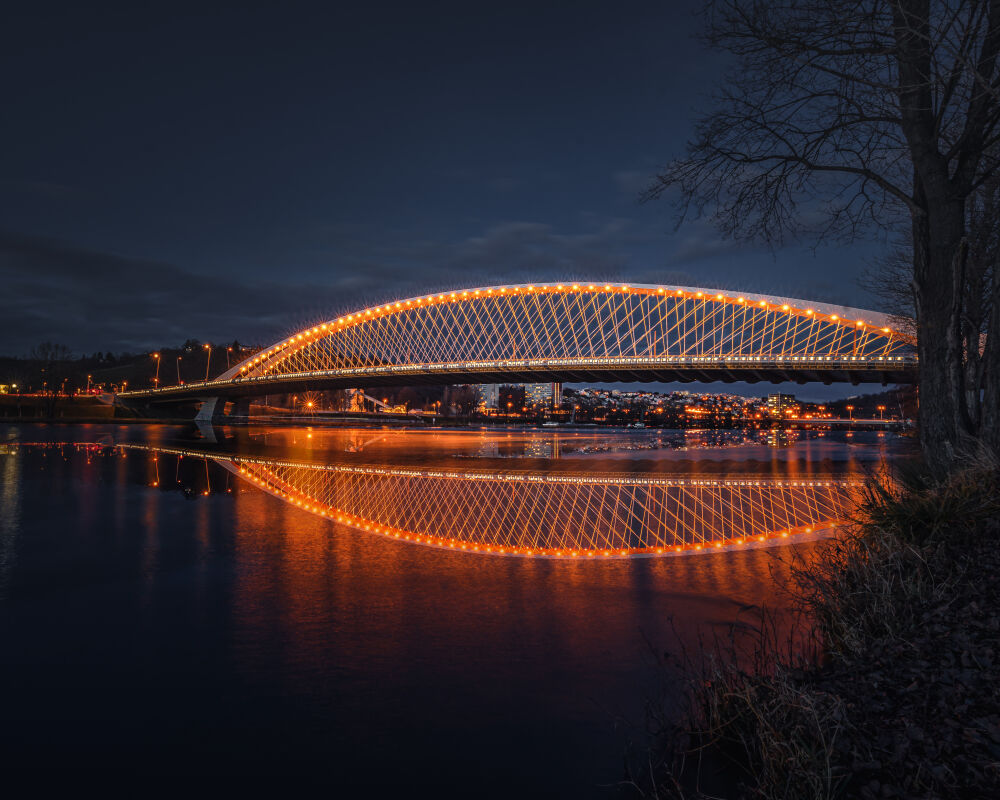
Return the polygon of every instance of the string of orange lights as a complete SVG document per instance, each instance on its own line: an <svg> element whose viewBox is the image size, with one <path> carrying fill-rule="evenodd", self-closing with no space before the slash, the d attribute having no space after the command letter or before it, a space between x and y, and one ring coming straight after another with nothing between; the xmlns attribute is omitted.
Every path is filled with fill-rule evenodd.
<svg viewBox="0 0 1000 800"><path fill-rule="evenodd" d="M660 357L691 358L798 358L903 360L912 358L912 343L906 335L892 331L877 314L869 320L848 318L824 306L806 307L744 296L667 287L561 284L541 284L455 291L408 299L360 310L304 330L264 350L233 369L227 377L296 374L363 366L455 364L490 366L508 359L616 359Z"/></svg>

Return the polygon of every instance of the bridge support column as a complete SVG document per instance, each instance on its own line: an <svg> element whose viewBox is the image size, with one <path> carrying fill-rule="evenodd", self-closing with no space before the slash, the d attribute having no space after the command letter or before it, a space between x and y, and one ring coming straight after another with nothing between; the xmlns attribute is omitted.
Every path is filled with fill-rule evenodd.
<svg viewBox="0 0 1000 800"><path fill-rule="evenodd" d="M195 418L195 423L208 423L217 424L221 423L224 415L225 406L225 402L224 398L216 397L203 399L201 406Z"/></svg>
<svg viewBox="0 0 1000 800"><path fill-rule="evenodd" d="M227 402L225 398L216 397L214 398L204 398L195 419L199 423L224 424L228 421L245 421L249 416L250 398L237 398L229 401L230 407L228 415L226 411Z"/></svg>

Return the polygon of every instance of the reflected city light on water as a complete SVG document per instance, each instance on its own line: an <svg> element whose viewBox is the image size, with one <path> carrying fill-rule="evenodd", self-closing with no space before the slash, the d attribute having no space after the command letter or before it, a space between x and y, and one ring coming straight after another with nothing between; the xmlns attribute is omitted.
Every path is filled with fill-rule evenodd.
<svg viewBox="0 0 1000 800"><path fill-rule="evenodd" d="M425 545L481 554L578 559L690 554L777 544L827 532L849 515L861 481L852 475L723 473L602 471L534 469L428 467L388 462L360 463L327 451L309 452L305 458L275 457L231 450L128 443L51 445L86 452L88 457L132 455L146 465L145 482L153 487L178 485L183 462L187 494L232 493L234 485L253 487L307 512L358 531ZM213 488L209 467L222 471Z"/></svg>
<svg viewBox="0 0 1000 800"><path fill-rule="evenodd" d="M652 697L671 715L684 704L685 677L676 657L724 657L752 666L763 630L798 653L811 646L811 627L788 592L797 570L824 552L817 536L847 517L865 473L907 455L907 442L894 434L751 431L485 428L289 427L201 428L194 426L7 426L0 433L0 685L7 759L39 774L59 763L75 777L108 757L146 774L163 774L193 759L217 775L309 773L362 796L390 753L403 791L412 790L412 777L432 768L459 786L478 786L503 761L502 796L517 796L527 786L546 796L602 797L621 775L623 739L643 735L646 709ZM537 772L538 751L550 768Z"/></svg>

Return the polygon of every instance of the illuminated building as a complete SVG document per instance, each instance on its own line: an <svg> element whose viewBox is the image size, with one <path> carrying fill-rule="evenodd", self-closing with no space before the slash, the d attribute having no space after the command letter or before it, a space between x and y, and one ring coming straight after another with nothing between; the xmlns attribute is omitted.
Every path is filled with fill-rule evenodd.
<svg viewBox="0 0 1000 800"><path fill-rule="evenodd" d="M485 412L498 409L499 405L499 388L498 384L482 384L476 386L477 408L480 412Z"/></svg>
<svg viewBox="0 0 1000 800"><path fill-rule="evenodd" d="M523 409L526 405L525 385L501 385L498 390L499 412L506 414L512 413L517 414L522 413Z"/></svg>
<svg viewBox="0 0 1000 800"><path fill-rule="evenodd" d="M558 406L561 401L561 382L553 383L538 383L525 385L525 405L534 410L549 410Z"/></svg>
<svg viewBox="0 0 1000 800"><path fill-rule="evenodd" d="M767 406L770 413L777 415L781 415L787 410L797 405L795 396L781 393L772 393L768 395Z"/></svg>

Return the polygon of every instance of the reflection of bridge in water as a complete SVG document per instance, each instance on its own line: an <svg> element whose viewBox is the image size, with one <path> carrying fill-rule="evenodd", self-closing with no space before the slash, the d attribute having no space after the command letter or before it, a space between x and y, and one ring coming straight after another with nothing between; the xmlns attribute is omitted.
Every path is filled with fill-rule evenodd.
<svg viewBox="0 0 1000 800"><path fill-rule="evenodd" d="M116 448L203 459L216 463L255 486L307 512L359 530L421 544L478 553L575 558L673 554L781 543L837 525L851 512L859 482L856 478L825 476L782 478L754 476L643 474L411 468L377 464L334 463L220 453L216 451L125 444Z"/></svg>

